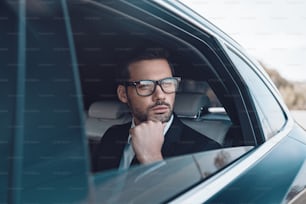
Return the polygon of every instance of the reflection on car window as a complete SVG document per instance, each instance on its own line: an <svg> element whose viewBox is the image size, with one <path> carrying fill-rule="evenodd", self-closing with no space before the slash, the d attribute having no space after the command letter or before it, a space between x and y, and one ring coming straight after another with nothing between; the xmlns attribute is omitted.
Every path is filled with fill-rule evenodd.
<svg viewBox="0 0 306 204"><path fill-rule="evenodd" d="M163 203L194 185L199 183L215 174L218 171L238 159L243 155L251 150L254 147L248 146L243 147L229 148L224 149L215 150L169 159L163 162L156 163L149 165L144 165L137 168L132 168L128 171L112 171L96 174L94 181L96 186L95 190L96 200L105 202L106 203L145 203L149 200L153 200L157 203Z"/></svg>
<svg viewBox="0 0 306 204"><path fill-rule="evenodd" d="M247 83L256 106L257 111L262 124L265 136L269 138L276 134L283 126L285 124L286 120L284 113L279 104L265 84L250 66L240 57L235 53L232 50L228 49L228 53L231 58L244 79L245 83Z"/></svg>

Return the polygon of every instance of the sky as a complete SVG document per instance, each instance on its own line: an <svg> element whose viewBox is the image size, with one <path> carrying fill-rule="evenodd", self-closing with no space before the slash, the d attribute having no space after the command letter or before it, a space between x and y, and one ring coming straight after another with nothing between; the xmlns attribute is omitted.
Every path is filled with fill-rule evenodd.
<svg viewBox="0 0 306 204"><path fill-rule="evenodd" d="M230 36L246 49L249 54L253 56L258 60L262 62L269 68L277 70L283 77L291 81L301 81L306 82L306 0L180 0L185 4L214 24Z"/></svg>

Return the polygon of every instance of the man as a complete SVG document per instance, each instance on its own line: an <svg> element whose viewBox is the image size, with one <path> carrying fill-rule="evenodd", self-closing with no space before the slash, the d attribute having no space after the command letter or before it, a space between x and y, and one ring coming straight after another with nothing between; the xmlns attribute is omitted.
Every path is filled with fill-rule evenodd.
<svg viewBox="0 0 306 204"><path fill-rule="evenodd" d="M181 78L173 77L173 70L168 62L165 52L161 50L147 50L132 58L127 64L121 74L121 82L117 88L117 93L119 100L129 106L133 118L132 122L126 124L113 126L106 131L100 142L92 159L93 167L94 172L115 168L124 169L135 163L146 164L161 161L166 158L186 154L213 149L220 148L219 144L205 136L184 125L176 116L173 112L176 92Z"/></svg>

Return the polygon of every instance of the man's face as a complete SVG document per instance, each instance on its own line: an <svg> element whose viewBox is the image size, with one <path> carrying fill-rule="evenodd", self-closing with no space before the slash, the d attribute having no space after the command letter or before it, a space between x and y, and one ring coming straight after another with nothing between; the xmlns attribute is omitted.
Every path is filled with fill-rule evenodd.
<svg viewBox="0 0 306 204"><path fill-rule="evenodd" d="M132 86L128 86L126 94L126 100L119 99L123 102L128 103L135 121L136 125L142 122L149 120L157 120L163 122L168 122L173 111L173 107L175 98L175 93L168 94L163 92L163 91L159 85L157 85L155 90L152 95L148 96L139 96L136 91L136 88ZM168 63L165 59L156 59L152 60L144 60L133 63L129 65L129 69L130 77L129 81L151 80L157 81L168 77L172 77L171 69Z"/></svg>

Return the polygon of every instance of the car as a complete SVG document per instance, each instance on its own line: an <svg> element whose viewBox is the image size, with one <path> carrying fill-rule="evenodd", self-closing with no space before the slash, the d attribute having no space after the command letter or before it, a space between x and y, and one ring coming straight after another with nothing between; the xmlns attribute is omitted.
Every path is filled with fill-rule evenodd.
<svg viewBox="0 0 306 204"><path fill-rule="evenodd" d="M0 66L0 203L306 203L306 133L292 118L278 91L261 66L236 42L208 21L178 1L155 1L49 0L23 0L15 1L5 0L0 2L0 51L1 55ZM129 53L138 47L157 45L167 49L176 72L182 79L176 98L175 112L185 124L206 135L220 144L223 148L174 157L152 164L134 166L126 170L114 169L102 172L92 172L90 157L106 130L113 125L132 120L129 111L117 100L115 70Z"/></svg>

